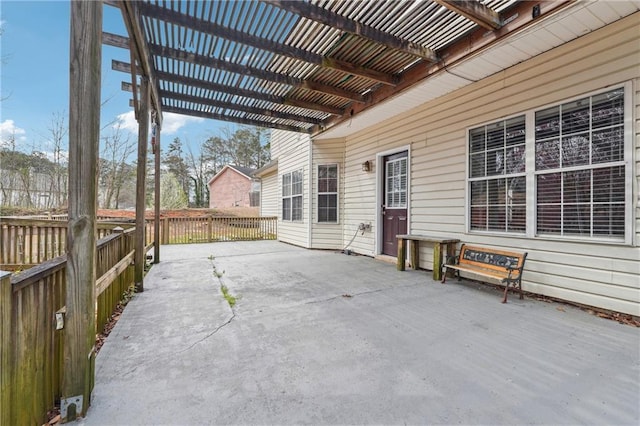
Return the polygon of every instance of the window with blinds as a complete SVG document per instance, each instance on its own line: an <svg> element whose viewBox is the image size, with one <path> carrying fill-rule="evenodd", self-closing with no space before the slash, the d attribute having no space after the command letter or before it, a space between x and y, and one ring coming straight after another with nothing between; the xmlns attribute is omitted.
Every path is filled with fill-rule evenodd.
<svg viewBox="0 0 640 426"><path fill-rule="evenodd" d="M567 235L590 237L600 236L617 238L625 236L625 190L624 137L624 88L613 90L535 112L536 224L536 234Z"/></svg>
<svg viewBox="0 0 640 426"><path fill-rule="evenodd" d="M469 133L469 166L470 226L471 230L478 230L523 233L526 228L525 126L525 115L471 129Z"/></svg>
<svg viewBox="0 0 640 426"><path fill-rule="evenodd" d="M393 160L389 160L386 164L386 180L385 185L386 203L386 207L391 209L395 208L400 209L407 207L407 179L408 175L407 164L408 159L404 157Z"/></svg>
<svg viewBox="0 0 640 426"><path fill-rule="evenodd" d="M629 213L631 200L631 177L628 162L630 137L625 132L625 114L630 114L630 105L625 105L625 91L631 89L628 85L537 110L529 111L522 115L470 129L468 133L468 204L469 230L512 233L530 236L554 236L625 241L631 238L630 221L624 220Z"/></svg>

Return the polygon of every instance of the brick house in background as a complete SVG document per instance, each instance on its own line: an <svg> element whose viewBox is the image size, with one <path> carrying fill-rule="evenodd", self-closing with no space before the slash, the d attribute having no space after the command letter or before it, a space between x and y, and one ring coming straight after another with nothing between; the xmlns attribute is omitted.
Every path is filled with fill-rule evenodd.
<svg viewBox="0 0 640 426"><path fill-rule="evenodd" d="M222 170L212 177L208 183L209 195L209 208L245 207L259 206L259 196L260 186L259 181L253 179L252 175L255 170L250 168L231 165L225 165Z"/></svg>

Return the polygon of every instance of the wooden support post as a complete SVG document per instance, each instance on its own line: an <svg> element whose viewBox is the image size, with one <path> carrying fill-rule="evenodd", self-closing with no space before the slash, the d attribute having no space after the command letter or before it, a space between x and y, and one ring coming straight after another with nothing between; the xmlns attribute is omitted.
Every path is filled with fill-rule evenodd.
<svg viewBox="0 0 640 426"><path fill-rule="evenodd" d="M12 287L10 281L11 273L0 270L0 391L0 425L8 425L13 423L11 415L12 411L12 394L14 393L11 387L13 368L14 363L12 359L14 344L11 337L12 328L12 306L13 296Z"/></svg>
<svg viewBox="0 0 640 426"><path fill-rule="evenodd" d="M397 254L397 270L399 271L403 271L405 270L406 248L407 240L400 238L397 241L397 247L398 245Z"/></svg>
<svg viewBox="0 0 640 426"><path fill-rule="evenodd" d="M102 2L71 1L69 125L69 175L66 286L66 309L64 329L64 355L62 384L61 415L63 421L74 421L76 417L85 415L89 406L94 372L96 325L96 227L97 205L97 168L99 153L101 77L102 13Z"/></svg>
<svg viewBox="0 0 640 426"><path fill-rule="evenodd" d="M143 77L141 79L140 98L138 116L138 121L139 127L138 140L137 178L136 183L137 187L136 196L136 226L134 282L136 292L142 292L144 289L143 283L145 260L146 262L145 243L145 211L146 165L147 147L149 131L149 82L147 78Z"/></svg>
<svg viewBox="0 0 640 426"><path fill-rule="evenodd" d="M155 176L154 189L154 245L154 263L157 264L160 260L160 208L161 198L160 189L160 159L161 161L160 152L160 135L161 131L159 123L157 124L159 120L156 117L156 127L154 161Z"/></svg>

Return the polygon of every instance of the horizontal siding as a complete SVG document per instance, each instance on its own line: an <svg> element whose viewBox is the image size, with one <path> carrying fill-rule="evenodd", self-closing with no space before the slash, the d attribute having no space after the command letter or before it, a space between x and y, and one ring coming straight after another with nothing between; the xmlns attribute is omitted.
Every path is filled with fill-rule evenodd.
<svg viewBox="0 0 640 426"><path fill-rule="evenodd" d="M371 222L377 226L376 192L378 188L376 170L366 173L361 171L361 162L374 160L377 154L410 145L410 232L458 239L464 242L529 252L523 283L525 290L589 305L640 315L640 198L638 194L640 179L640 46L638 39L640 12L625 19L419 107L407 113L370 127L348 138L345 149L344 218L343 239L348 242L360 222ZM635 174L633 185L635 244L631 246L592 242L530 238L475 233L467 235L465 228L466 131L470 127L558 102L627 81L633 81ZM373 232L357 236L351 246L356 252L372 256L375 252L375 225ZM420 267L432 269L432 248L426 245L420 251Z"/></svg>
<svg viewBox="0 0 640 426"><path fill-rule="evenodd" d="M318 249L343 249L342 232L342 225L341 221L342 213L344 176L344 151L345 143L344 139L334 139L321 141L312 143L313 155L312 185L313 193L311 200L312 212L312 238L311 247ZM329 223L318 223L317 208L317 202L318 188L317 181L318 165L337 164L339 173L338 182L339 186L338 191L338 223L333 224Z"/></svg>
<svg viewBox="0 0 640 426"><path fill-rule="evenodd" d="M309 247L309 234L308 222L309 214L308 210L309 202L309 197L308 186L310 170L308 164L310 145L310 136L306 134L276 130L272 130L270 141L271 145L276 147L278 166L277 188L278 206L278 240L303 247ZM303 220L298 222L282 221L281 203L282 189L282 175L299 169L303 169Z"/></svg>
<svg viewBox="0 0 640 426"><path fill-rule="evenodd" d="M273 173L262 177L260 212L261 216L278 216L280 212L280 202L278 180L278 176L277 172L273 172Z"/></svg>

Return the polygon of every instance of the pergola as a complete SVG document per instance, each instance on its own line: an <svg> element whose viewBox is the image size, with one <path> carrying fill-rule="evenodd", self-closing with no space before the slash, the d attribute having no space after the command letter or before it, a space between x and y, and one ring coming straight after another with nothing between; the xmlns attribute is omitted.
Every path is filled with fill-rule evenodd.
<svg viewBox="0 0 640 426"><path fill-rule="evenodd" d="M160 136L163 113L167 112L317 135L377 106L450 67L479 54L507 36L526 29L542 17L561 10L574 1L469 0L355 1L327 0L296 1L286 0L234 1L149 0L133 1L105 0L101 2L71 1L69 232L66 305L64 402L71 404L81 395L79 413L86 413L93 376L91 355L95 336L95 259L96 179L99 133L101 47L102 43L129 50L130 62L112 61L112 69L130 74L122 89L132 91L132 103L139 125L136 227L144 230L144 186L149 129L153 128L156 176L159 176ZM102 33L102 3L120 9L128 34ZM136 242L135 279L137 290L143 291L144 234L140 232ZM155 241L159 241L159 179L155 180ZM154 261L159 262L159 247L156 243Z"/></svg>

